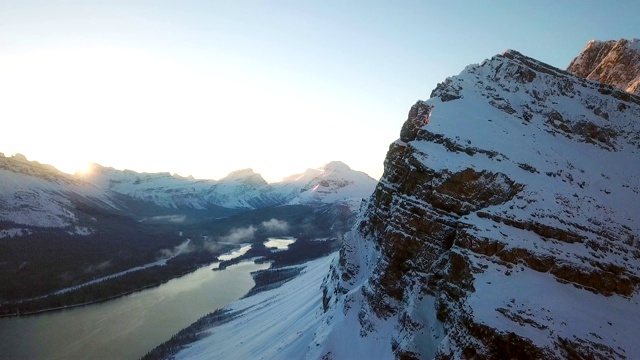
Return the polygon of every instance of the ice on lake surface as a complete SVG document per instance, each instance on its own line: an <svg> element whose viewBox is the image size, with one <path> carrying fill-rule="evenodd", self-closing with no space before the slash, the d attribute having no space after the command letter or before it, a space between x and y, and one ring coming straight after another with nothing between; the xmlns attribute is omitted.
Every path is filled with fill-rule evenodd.
<svg viewBox="0 0 640 360"><path fill-rule="evenodd" d="M270 248L275 248L278 250L284 250L288 249L288 246L292 244L296 241L296 239L292 237L283 237L275 238L276 237L267 239L269 240L263 243L265 247Z"/></svg>

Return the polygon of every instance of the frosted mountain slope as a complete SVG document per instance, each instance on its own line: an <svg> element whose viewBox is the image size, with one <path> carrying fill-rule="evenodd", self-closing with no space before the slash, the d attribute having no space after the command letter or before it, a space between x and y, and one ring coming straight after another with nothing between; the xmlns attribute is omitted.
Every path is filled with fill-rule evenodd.
<svg viewBox="0 0 640 360"><path fill-rule="evenodd" d="M97 164L93 164L91 170L85 174L76 174L83 179L104 188L124 194L165 207L174 208L184 208L205 209L211 206L219 206L231 208L250 208L253 197L260 196L261 190L269 190L265 181L257 174L250 170L244 170L232 173L226 178L219 181L209 180L196 180L190 177L186 178L166 173L139 173L129 170L122 171L103 167Z"/></svg>
<svg viewBox="0 0 640 360"><path fill-rule="evenodd" d="M224 309L234 314L232 320L206 331L205 337L176 354L175 359L282 359L303 358L303 354L308 352L316 329L323 316L319 292L322 279L326 274L329 264L335 259L334 255L304 264L305 268L299 276L276 289L263 292L236 302Z"/></svg>
<svg viewBox="0 0 640 360"><path fill-rule="evenodd" d="M340 202L347 204L352 211L356 211L359 207L362 199L371 195L377 183L378 182L363 172L355 171L342 162L333 161L316 170L310 169L307 172L296 177L289 177L296 186L300 186L299 194L288 204L306 204L310 205ZM287 178L282 184L287 185ZM307 183L302 183L303 178Z"/></svg>
<svg viewBox="0 0 640 360"><path fill-rule="evenodd" d="M218 206L228 208L242 208L249 209L289 204L299 204L319 206L340 202L348 204L352 211L357 210L362 198L369 196L373 191L377 182L364 173L350 169L346 164L339 162L332 162L318 169L309 169L303 173L287 177L280 182L269 184L257 173L250 169L234 171L221 180L197 180L164 173L139 173L129 170L120 171L94 164L91 171L85 174L77 174L83 179L99 186L165 207L174 208L182 208L205 209Z"/></svg>
<svg viewBox="0 0 640 360"><path fill-rule="evenodd" d="M0 154L0 220L6 221L21 225L41 227L51 227L58 228L70 226L78 221L75 211L74 200L82 200L100 207L113 209L117 208L109 194L88 183L73 178L61 172L49 165L44 165L34 161L28 161L24 156L19 154L9 157ZM14 236L29 233L28 229L20 232L19 228L5 234ZM86 229L82 228L72 231L79 234L85 233Z"/></svg>

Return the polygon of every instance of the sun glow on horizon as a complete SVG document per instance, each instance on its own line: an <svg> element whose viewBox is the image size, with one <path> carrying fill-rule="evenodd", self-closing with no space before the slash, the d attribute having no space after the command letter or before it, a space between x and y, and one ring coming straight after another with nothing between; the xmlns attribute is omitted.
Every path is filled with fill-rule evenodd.
<svg viewBox="0 0 640 360"><path fill-rule="evenodd" d="M260 67L248 71L246 63L234 64L235 58L221 59L206 71L195 72L175 58L128 48L95 46L90 48L67 47L0 56L0 97L5 100L0 112L0 118L9 119L0 138L5 150L15 149L70 174L86 171L86 164L90 162L138 172L170 172L202 179L221 179L232 171L251 167L268 181L272 182L333 160L341 160L376 177L375 171L360 168L344 154L353 146L346 141L350 134L360 132L353 120L367 116L364 105L358 112L347 106L348 96L335 103L317 103L318 94L300 93L301 80L281 69L266 71ZM320 93L328 91L329 84L319 83L316 91ZM382 159L385 154L382 150L375 159ZM391 140L385 136L380 142L385 143ZM333 146L323 146L330 140Z"/></svg>
<svg viewBox="0 0 640 360"><path fill-rule="evenodd" d="M94 168L92 163L87 163L82 166L78 167L77 166L74 172L74 174L78 174L82 176L88 175L92 173L93 169Z"/></svg>

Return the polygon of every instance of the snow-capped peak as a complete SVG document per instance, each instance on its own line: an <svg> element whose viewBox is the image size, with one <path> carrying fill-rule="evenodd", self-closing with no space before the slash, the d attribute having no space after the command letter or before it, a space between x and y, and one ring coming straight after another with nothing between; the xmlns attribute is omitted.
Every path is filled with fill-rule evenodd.
<svg viewBox="0 0 640 360"><path fill-rule="evenodd" d="M339 171L344 172L351 171L351 168L346 164L340 161L331 161L322 167L324 171Z"/></svg>
<svg viewBox="0 0 640 360"><path fill-rule="evenodd" d="M588 79L602 82L635 94L640 96L640 39L634 38L629 40L625 39L604 41L589 41L583 50L568 66L567 71Z"/></svg>
<svg viewBox="0 0 640 360"><path fill-rule="evenodd" d="M314 178L322 173L322 170L316 169L308 168L305 172L298 174L291 175L284 178L281 182L286 183L303 184L302 185L306 184Z"/></svg>
<svg viewBox="0 0 640 360"><path fill-rule="evenodd" d="M220 180L220 182L237 181L249 182L262 185L267 183L260 174L255 172L254 170L250 168L245 169L237 170L230 173L224 178Z"/></svg>
<svg viewBox="0 0 640 360"><path fill-rule="evenodd" d="M362 199L369 196L373 191L377 183L376 179L369 177L366 173L353 170L343 162L337 161L333 161L317 169L309 169L303 173L286 178L283 182L274 185L286 188L298 188L299 194L288 203L293 204L325 204L339 202L347 204L352 211L357 210Z"/></svg>

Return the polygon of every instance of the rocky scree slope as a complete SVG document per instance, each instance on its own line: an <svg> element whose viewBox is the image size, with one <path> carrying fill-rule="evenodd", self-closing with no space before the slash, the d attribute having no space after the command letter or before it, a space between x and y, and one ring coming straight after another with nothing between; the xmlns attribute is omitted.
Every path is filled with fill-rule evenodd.
<svg viewBox="0 0 640 360"><path fill-rule="evenodd" d="M611 86L582 78L509 50L440 83L427 101L418 101L411 109L398 140L391 144L385 162L385 172L353 230L345 236L345 243L322 286L324 317L307 357L340 359L352 356L384 358L597 358L640 358L636 327L640 320L640 132L640 98Z"/></svg>
<svg viewBox="0 0 640 360"><path fill-rule="evenodd" d="M589 42L581 53L572 61L566 70L579 76L605 83L627 91L636 95L640 95L640 68L638 65L640 62L640 39L622 39L618 40L600 41L593 40Z"/></svg>

